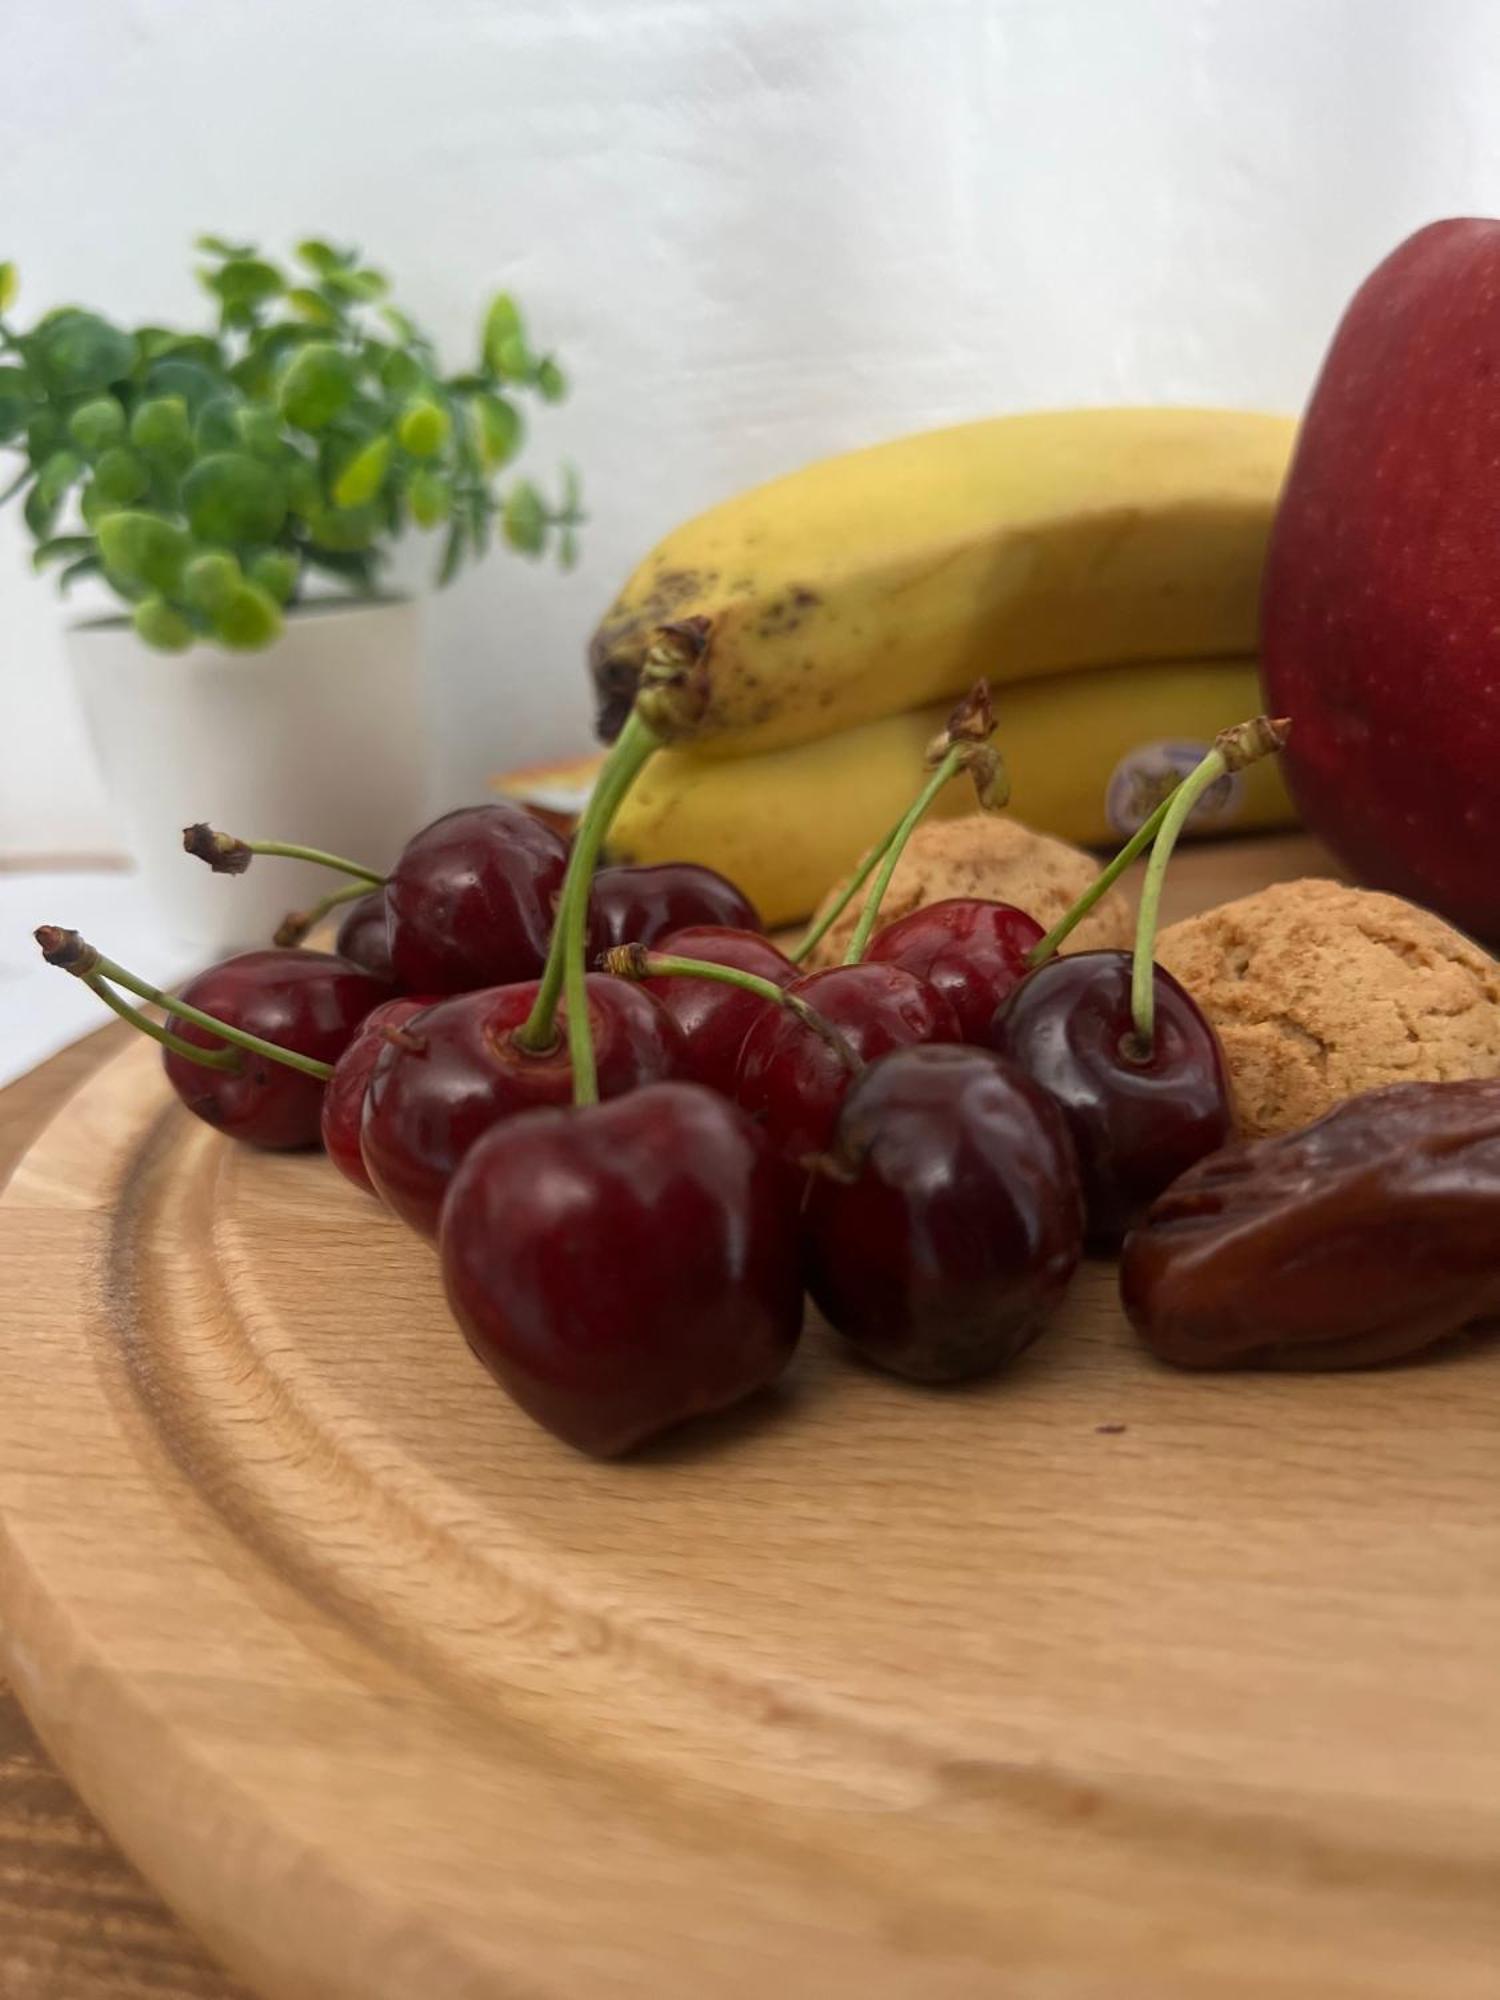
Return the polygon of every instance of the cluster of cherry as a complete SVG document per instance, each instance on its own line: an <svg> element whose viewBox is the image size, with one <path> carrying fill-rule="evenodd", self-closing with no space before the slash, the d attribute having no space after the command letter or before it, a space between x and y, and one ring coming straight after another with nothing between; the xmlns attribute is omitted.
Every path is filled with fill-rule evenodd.
<svg viewBox="0 0 1500 2000"><path fill-rule="evenodd" d="M735 885L700 866L596 867L613 812L665 733L643 695L612 752L572 843L517 805L499 802L452 812L414 835L387 878L332 857L191 827L187 847L221 871L240 872L256 853L303 854L346 870L353 882L278 934L295 939L337 902L348 902L332 955L288 944L235 956L165 997L67 931L41 930L42 949L164 1044L166 1073L186 1106L230 1136L267 1148L322 1145L341 1172L438 1245L450 1306L471 1345L524 1410L575 1447L608 1456L757 1391L782 1371L800 1335L805 1291L867 1360L917 1381L955 1381L993 1370L1035 1340L1058 1305L1085 1246L1111 1247L1154 1196L1232 1133L1231 1099L1217 1038L1189 996L1151 958L1162 869L1195 799L1226 770L1278 746L1278 727L1261 721L1227 734L1050 933L1013 906L969 897L924 906L881 929L880 904L905 840L940 787L967 770L985 808L1004 803L987 690L977 688L929 752L931 774L912 808L792 954L777 948ZM1145 847L1152 844L1135 952L1056 953L1077 922ZM809 974L802 966L845 905L863 891L865 902L844 963ZM165 1029L123 997L127 991L168 1009Z"/></svg>

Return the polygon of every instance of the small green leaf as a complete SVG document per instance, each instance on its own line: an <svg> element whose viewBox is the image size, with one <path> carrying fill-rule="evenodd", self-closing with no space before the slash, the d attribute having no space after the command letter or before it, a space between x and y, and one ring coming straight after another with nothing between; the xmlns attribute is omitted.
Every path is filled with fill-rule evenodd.
<svg viewBox="0 0 1500 2000"><path fill-rule="evenodd" d="M294 356L282 380L279 399L282 413L293 425L310 432L322 431L347 405L356 391L356 371L351 357L332 344L319 342L303 346Z"/></svg>
<svg viewBox="0 0 1500 2000"><path fill-rule="evenodd" d="M411 355L401 350L391 350L381 363L379 372L382 385L395 396L406 398L413 397L428 386L428 378L420 363Z"/></svg>
<svg viewBox="0 0 1500 2000"><path fill-rule="evenodd" d="M258 555L249 565L248 573L251 581L268 594L277 604L286 604L295 592L299 577L299 566L296 556L284 550L267 550Z"/></svg>
<svg viewBox="0 0 1500 2000"><path fill-rule="evenodd" d="M561 530L558 547L559 565L565 571L572 570L576 565L579 553L578 538L575 531L570 525Z"/></svg>
<svg viewBox="0 0 1500 2000"><path fill-rule="evenodd" d="M566 396L568 384L562 369L551 357L544 357L537 366L535 373L536 386L545 400L551 403L559 402Z"/></svg>
<svg viewBox="0 0 1500 2000"><path fill-rule="evenodd" d="M188 405L181 395L169 394L155 397L138 405L130 421L130 442L154 461L174 470L181 470L193 460L194 451Z"/></svg>
<svg viewBox="0 0 1500 2000"><path fill-rule="evenodd" d="M51 408L33 411L26 424L26 449L32 463L38 470L48 457L66 445L66 431L57 414Z"/></svg>
<svg viewBox="0 0 1500 2000"><path fill-rule="evenodd" d="M117 399L111 395L92 399L73 411L68 421L68 430L75 443L91 457L123 441L126 430L125 412Z"/></svg>
<svg viewBox="0 0 1500 2000"><path fill-rule="evenodd" d="M316 466L299 455L289 465L286 476L288 507L290 512L305 519L325 505L323 490Z"/></svg>
<svg viewBox="0 0 1500 2000"><path fill-rule="evenodd" d="M130 374L136 358L134 340L96 315L72 311L62 314L42 331L32 336L30 346L35 355L37 368L46 387L56 394L79 394L106 387Z"/></svg>
<svg viewBox="0 0 1500 2000"><path fill-rule="evenodd" d="M402 447L414 457L426 459L437 455L446 443L451 431L451 422L448 412L430 399L424 398L409 405L400 418L397 434Z"/></svg>
<svg viewBox="0 0 1500 2000"><path fill-rule="evenodd" d="M472 406L476 416L481 454L487 470L496 471L512 459L520 448L523 436L523 423L519 412L510 401L497 395L486 393L475 397Z"/></svg>
<svg viewBox="0 0 1500 2000"><path fill-rule="evenodd" d="M340 251L321 239L306 239L297 245L295 255L306 265L321 275L351 265L356 261L358 253L354 250Z"/></svg>
<svg viewBox="0 0 1500 2000"><path fill-rule="evenodd" d="M317 291L304 287L296 287L287 293L287 303L294 312L316 327L333 328L339 324L338 315L330 304Z"/></svg>
<svg viewBox="0 0 1500 2000"><path fill-rule="evenodd" d="M128 504L142 498L150 487L150 475L148 466L142 457L127 447L117 446L105 451L98 460L93 483L101 497L120 504Z"/></svg>
<svg viewBox="0 0 1500 2000"><path fill-rule="evenodd" d="M161 596L151 596L138 603L133 613L133 623L138 636L155 650L170 652L184 651L192 645L197 635L185 617Z"/></svg>
<svg viewBox="0 0 1500 2000"><path fill-rule="evenodd" d="M203 253L224 258L241 259L254 257L255 246L231 241L215 234L203 233L194 238L194 246Z"/></svg>
<svg viewBox="0 0 1500 2000"><path fill-rule="evenodd" d="M80 513L85 524L96 533L101 522L106 518L122 510L123 503L111 499L99 491L96 484L91 483L83 490L80 501Z"/></svg>
<svg viewBox="0 0 1500 2000"><path fill-rule="evenodd" d="M281 633L282 621L279 607L274 599L253 583L243 581L229 600L214 613L212 620L213 635L222 645L233 650L258 650L268 645Z"/></svg>
<svg viewBox="0 0 1500 2000"><path fill-rule="evenodd" d="M360 552L369 548L379 532L381 519L378 509L371 504L352 509L319 506L305 515L310 538L320 549L338 552Z"/></svg>
<svg viewBox="0 0 1500 2000"><path fill-rule="evenodd" d="M206 403L224 393L222 375L200 362L174 353L153 362L147 373L145 388L148 398L180 397L190 412L195 413Z"/></svg>
<svg viewBox="0 0 1500 2000"><path fill-rule="evenodd" d="M481 350L486 364L495 373L506 377L513 372L510 363L518 353L524 358L526 351L523 322L518 308L511 295L500 293L494 297L487 311L482 332Z"/></svg>
<svg viewBox="0 0 1500 2000"><path fill-rule="evenodd" d="M241 441L236 416L238 405L234 398L222 395L205 403L197 414L194 430L194 444L198 454L236 449Z"/></svg>
<svg viewBox="0 0 1500 2000"><path fill-rule="evenodd" d="M396 336L405 343L412 344L419 342L421 337L417 326L405 312L390 304L380 307L380 317Z"/></svg>
<svg viewBox="0 0 1500 2000"><path fill-rule="evenodd" d="M14 261L0 262L0 312L8 310L18 296L19 282L18 271Z"/></svg>
<svg viewBox="0 0 1500 2000"><path fill-rule="evenodd" d="M32 485L23 503L23 516L32 535L39 540L47 539L50 535L60 507L59 500L49 500L38 482Z"/></svg>
<svg viewBox="0 0 1500 2000"><path fill-rule="evenodd" d="M440 587L448 584L456 574L464 558L466 534L465 522L461 515L453 519L445 543L437 578Z"/></svg>
<svg viewBox="0 0 1500 2000"><path fill-rule="evenodd" d="M180 590L185 601L204 613L215 614L230 602L245 580L239 562L232 553L222 550L209 550L193 557L182 571Z"/></svg>
<svg viewBox="0 0 1500 2000"><path fill-rule="evenodd" d="M452 504L451 486L441 475L426 468L419 468L413 475L408 487L408 498L413 518L421 528L430 529L448 518Z"/></svg>
<svg viewBox="0 0 1500 2000"><path fill-rule="evenodd" d="M216 269L203 274L206 285L228 306L253 307L281 293L285 282L281 273L272 265L257 257L235 255Z"/></svg>
<svg viewBox="0 0 1500 2000"><path fill-rule="evenodd" d="M521 554L539 555L545 543L547 523L546 509L538 492L528 481L516 481L506 498L502 516L502 528L507 542Z"/></svg>
<svg viewBox="0 0 1500 2000"><path fill-rule="evenodd" d="M272 541L286 517L286 496L282 478L262 461L242 452L225 450L201 459L183 481L182 501L193 535L201 541L228 545Z"/></svg>
<svg viewBox="0 0 1500 2000"><path fill-rule="evenodd" d="M99 548L108 570L128 583L137 583L162 593L177 591L184 566L193 554L192 537L179 525L148 513L123 509L112 512L98 522L96 531Z"/></svg>
<svg viewBox="0 0 1500 2000"><path fill-rule="evenodd" d="M86 576L92 576L102 573L102 563L96 554L91 553L70 563L59 573L57 581L60 593L66 596L74 583Z"/></svg>
<svg viewBox="0 0 1500 2000"><path fill-rule="evenodd" d="M78 453L64 448L49 456L38 472L37 486L47 504L58 503L86 468L84 461Z"/></svg>
<svg viewBox="0 0 1500 2000"><path fill-rule="evenodd" d="M34 570L40 573L53 562L70 559L94 549L93 537L85 535L62 535L45 539L33 551L32 562Z"/></svg>
<svg viewBox="0 0 1500 2000"><path fill-rule="evenodd" d="M235 409L234 421L238 442L253 454L268 461L282 459L285 449L280 422L273 411L260 406L241 405Z"/></svg>
<svg viewBox="0 0 1500 2000"><path fill-rule="evenodd" d="M371 302L383 296L388 288L388 282L381 273L368 269L352 269L334 266L322 274L323 290L337 297L359 302Z"/></svg>
<svg viewBox="0 0 1500 2000"><path fill-rule="evenodd" d="M391 462L392 442L387 434L373 439L359 451L343 470L333 484L333 499L339 508L357 508L374 499L381 489Z"/></svg>

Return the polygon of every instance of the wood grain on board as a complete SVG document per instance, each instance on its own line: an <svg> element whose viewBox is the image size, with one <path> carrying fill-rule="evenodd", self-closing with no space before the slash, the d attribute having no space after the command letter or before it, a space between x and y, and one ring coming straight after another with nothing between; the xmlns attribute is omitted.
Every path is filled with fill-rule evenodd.
<svg viewBox="0 0 1500 2000"><path fill-rule="evenodd" d="M266 1158L226 1145L168 1101L149 1049L110 1060L32 1146L0 1211L7 1308L0 1330L0 1568L9 1666L44 1739L136 1861L241 1977L280 2000L627 2000L828 2000L1135 1999L1490 2000L1500 1959L1500 1729L1493 1675L1500 1644L1500 1350L1480 1344L1423 1366L1348 1377L1185 1377L1150 1364L1128 1339L1106 1264L1083 1274L1056 1329L1009 1375L960 1393L921 1393L848 1364L815 1326L783 1393L620 1466L583 1462L526 1423L495 1390L450 1329L430 1253L313 1158ZM1268 840L1184 855L1174 897L1204 904L1308 865L1305 843Z"/></svg>

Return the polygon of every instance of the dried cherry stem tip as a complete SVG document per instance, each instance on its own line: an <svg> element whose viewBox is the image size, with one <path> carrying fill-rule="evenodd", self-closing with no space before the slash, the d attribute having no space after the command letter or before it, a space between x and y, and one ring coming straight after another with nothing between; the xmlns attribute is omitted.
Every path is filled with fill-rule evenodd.
<svg viewBox="0 0 1500 2000"><path fill-rule="evenodd" d="M206 1067L229 1067L216 1059L228 1051L202 1050L154 1023L124 1002L102 990L104 984L121 987L177 1019L194 1023L234 1048L257 1054L325 1082L334 1073L332 1065L270 1042L234 1026L142 980L98 951L75 931L44 924L33 933L47 962L83 980L113 1009L156 1040Z"/></svg>
<svg viewBox="0 0 1500 2000"><path fill-rule="evenodd" d="M314 928L337 907L359 899L371 892L364 880L356 880L329 894L307 909L288 911L273 934L273 945L282 948L293 948L301 945Z"/></svg>
<svg viewBox="0 0 1500 2000"><path fill-rule="evenodd" d="M630 943L609 949L599 961L606 972L635 982L661 976L699 978L736 987L790 1013L828 1045L851 1072L857 1072L864 1066L843 1033L799 995L791 994L771 980L741 969L673 954L654 952L640 943Z"/></svg>
<svg viewBox="0 0 1500 2000"><path fill-rule="evenodd" d="M271 841L249 841L213 828L206 823L196 823L183 829L183 845L186 852L203 861L216 873L239 875L247 870L253 857L259 855L300 860L351 876L368 887L382 887L386 881L386 876L361 864L320 849L300 844Z"/></svg>
<svg viewBox="0 0 1500 2000"><path fill-rule="evenodd" d="M1289 720L1261 716L1222 731L1209 752L1169 796L1152 849L1141 891L1132 969L1132 1015L1138 1055L1146 1058L1154 1048L1154 945L1158 927L1161 893L1169 860L1187 820L1199 798L1228 773L1235 772L1284 747L1291 725Z"/></svg>

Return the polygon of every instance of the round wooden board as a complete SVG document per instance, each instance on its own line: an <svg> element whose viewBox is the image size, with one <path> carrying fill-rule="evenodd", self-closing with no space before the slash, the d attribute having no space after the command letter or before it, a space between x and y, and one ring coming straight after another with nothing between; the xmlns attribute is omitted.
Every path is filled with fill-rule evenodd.
<svg viewBox="0 0 1500 2000"><path fill-rule="evenodd" d="M965 1393L921 1394L845 1363L815 1326L783 1394L622 1466L585 1463L527 1424L494 1389L446 1320L432 1256L316 1159L260 1157L225 1144L173 1105L144 1046L119 1055L58 1111L1 1202L0 1568L6 1665L49 1746L130 1853L232 1966L276 2000L647 2000L931 2000L1493 1995L1500 1958L1500 1505L1500 1353L1479 1345L1442 1362L1356 1377L1180 1377L1149 1364L1130 1343L1105 1265L1082 1275L1061 1324L1009 1377ZM1299 842L1185 856L1178 897L1212 901L1305 861Z"/></svg>

